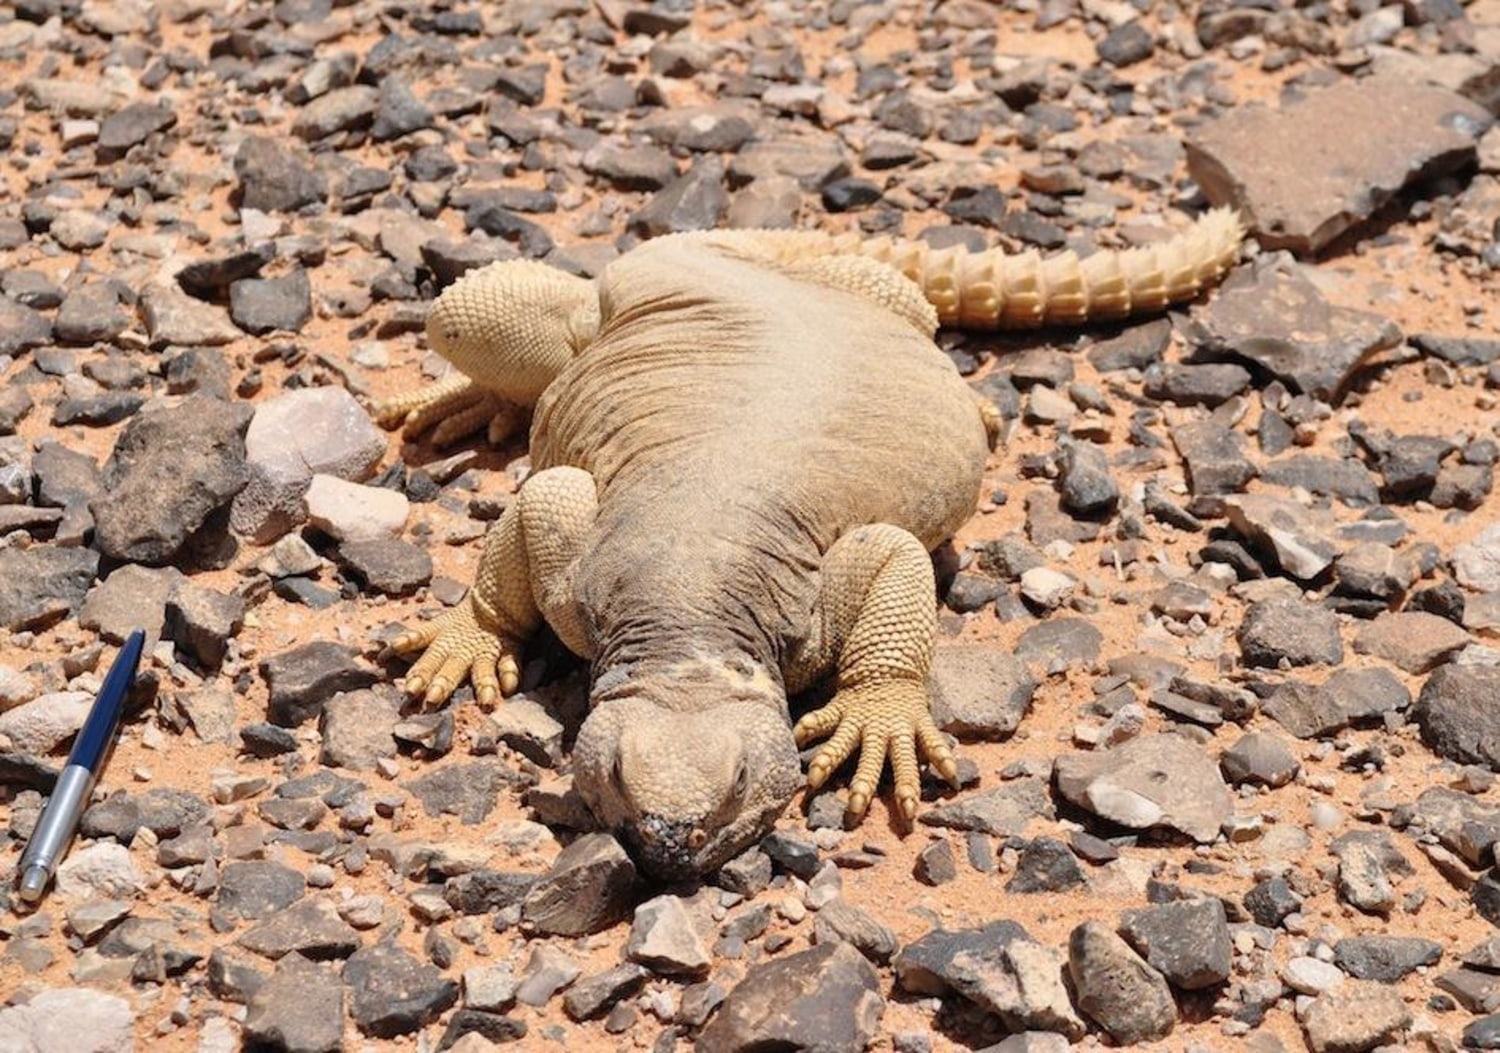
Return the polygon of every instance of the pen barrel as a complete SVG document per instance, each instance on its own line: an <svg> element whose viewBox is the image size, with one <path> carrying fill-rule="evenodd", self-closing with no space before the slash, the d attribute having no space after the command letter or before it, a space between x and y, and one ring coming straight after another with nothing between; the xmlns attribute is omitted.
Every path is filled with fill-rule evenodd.
<svg viewBox="0 0 1500 1053"><path fill-rule="evenodd" d="M69 764L60 775L28 842L19 864L19 871L24 874L32 866L42 866L52 873L66 851L88 802L95 780L95 773L85 766Z"/></svg>

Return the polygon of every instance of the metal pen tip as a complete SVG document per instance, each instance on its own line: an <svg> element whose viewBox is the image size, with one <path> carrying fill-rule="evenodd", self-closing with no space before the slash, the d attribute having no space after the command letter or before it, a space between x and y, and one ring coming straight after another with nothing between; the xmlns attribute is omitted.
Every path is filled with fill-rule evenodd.
<svg viewBox="0 0 1500 1053"><path fill-rule="evenodd" d="M35 903L40 899L47 884L49 876L46 867L39 865L32 865L26 869L22 877L19 888L19 895L22 900L28 903Z"/></svg>

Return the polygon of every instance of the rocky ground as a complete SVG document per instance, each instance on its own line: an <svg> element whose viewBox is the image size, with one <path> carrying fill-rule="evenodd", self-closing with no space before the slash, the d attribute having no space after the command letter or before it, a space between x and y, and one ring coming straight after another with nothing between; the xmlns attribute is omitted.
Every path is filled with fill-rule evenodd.
<svg viewBox="0 0 1500 1053"><path fill-rule="evenodd" d="M0 807L8 875L114 648L135 625L150 629L150 654L118 747L52 895L33 913L0 891L0 1051L482 1048L511 1041L529 1049L1060 1050L1071 1042L1184 1049L1500 1048L1500 790L1500 499L1491 492L1500 439L1500 242L1500 1L1257 0L1180 7L1136 0L773 4L536 0L502 4L17 0L0 18ZM524 446L410 442L371 423L369 401L441 374L421 337L424 303L459 273L492 260L531 256L588 276L644 236L717 225L818 227L1051 251L1148 243L1225 202L1253 225L1245 263L1204 304L1125 327L998 337L943 333L943 348L1008 420L979 513L942 555L942 641L934 680L941 724L962 741L964 788L933 787L916 831L902 832L881 800L859 830L841 830L838 789L799 804L776 834L700 887L648 887L610 837L589 833L567 778L583 673L554 643L533 647L521 696L485 714L466 693L437 713L404 708L382 639L462 598L487 529L527 471Z"/></svg>

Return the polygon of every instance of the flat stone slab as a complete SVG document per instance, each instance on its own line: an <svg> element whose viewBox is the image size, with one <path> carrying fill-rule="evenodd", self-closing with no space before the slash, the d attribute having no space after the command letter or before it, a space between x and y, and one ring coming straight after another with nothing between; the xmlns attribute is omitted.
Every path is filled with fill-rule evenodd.
<svg viewBox="0 0 1500 1053"><path fill-rule="evenodd" d="M1389 77L1346 81L1277 107L1245 106L1206 126L1186 145L1189 171L1212 204L1237 207L1263 247L1288 249L1300 255L1312 255L1364 221L1406 186L1456 169L1475 161L1478 138L1492 121L1486 110L1452 91Z"/></svg>
<svg viewBox="0 0 1500 1053"><path fill-rule="evenodd" d="M1134 739L1111 750L1063 755L1057 759L1055 768L1058 791L1068 800L1106 819L1136 830L1168 825L1205 844L1216 839L1223 823L1233 816L1233 804L1214 760L1200 747L1176 735L1162 734Z"/></svg>

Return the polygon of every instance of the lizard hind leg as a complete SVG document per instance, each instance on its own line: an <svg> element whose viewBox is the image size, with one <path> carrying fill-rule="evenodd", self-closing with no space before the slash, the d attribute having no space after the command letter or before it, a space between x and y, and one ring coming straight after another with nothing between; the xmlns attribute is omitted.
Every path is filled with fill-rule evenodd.
<svg viewBox="0 0 1500 1053"><path fill-rule="evenodd" d="M809 765L808 784L815 790L858 749L859 759L847 802L847 818L856 823L865 813L888 757L892 766L896 808L909 822L915 815L919 798L918 752L949 782L957 781L954 755L931 717L926 681L932 658L936 613L934 578L929 554L917 538L896 526L876 524L854 530L837 541L823 558L821 590L807 647L794 657L792 673L798 680L820 665L836 668L836 693L829 704L804 716L793 729L799 746L827 737Z"/></svg>

